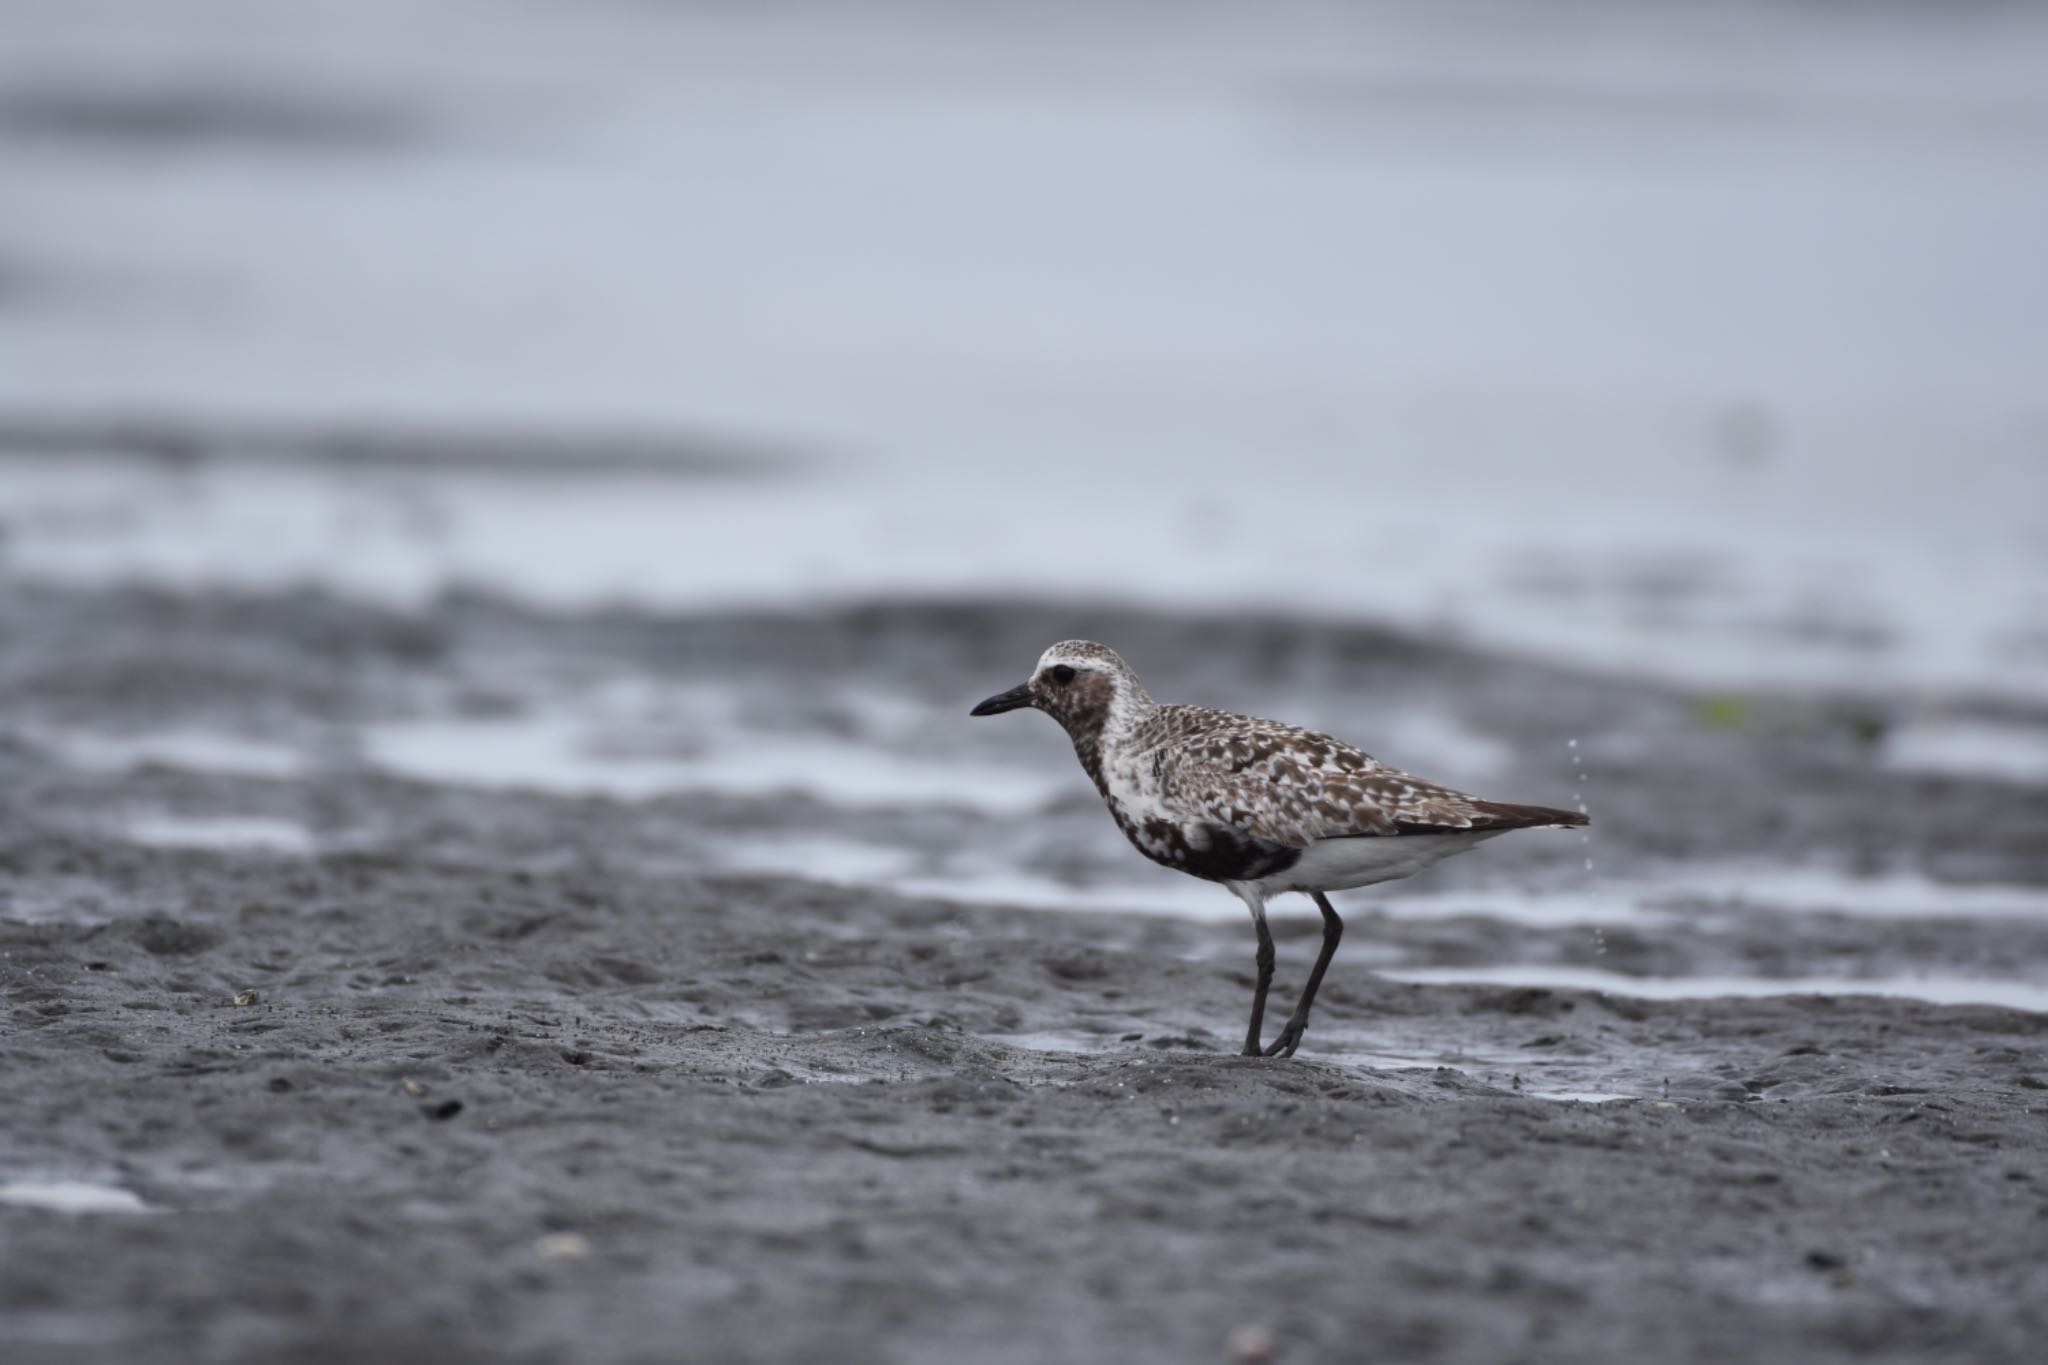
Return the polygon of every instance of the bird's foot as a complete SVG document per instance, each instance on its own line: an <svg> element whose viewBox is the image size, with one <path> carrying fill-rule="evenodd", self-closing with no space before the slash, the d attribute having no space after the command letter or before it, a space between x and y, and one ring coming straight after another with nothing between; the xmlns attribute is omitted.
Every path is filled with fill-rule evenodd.
<svg viewBox="0 0 2048 1365"><path fill-rule="evenodd" d="M1306 1020L1290 1020L1275 1039L1265 1047L1263 1055L1289 1057L1293 1056L1307 1028Z"/></svg>
<svg viewBox="0 0 2048 1365"><path fill-rule="evenodd" d="M1265 1055L1263 1051L1256 1042L1247 1042L1240 1055L1248 1057L1259 1057Z"/></svg>

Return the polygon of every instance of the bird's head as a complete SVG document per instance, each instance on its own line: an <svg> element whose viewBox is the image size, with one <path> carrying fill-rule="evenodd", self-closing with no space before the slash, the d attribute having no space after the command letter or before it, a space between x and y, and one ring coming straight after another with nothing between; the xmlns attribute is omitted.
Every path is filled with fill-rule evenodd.
<svg viewBox="0 0 2048 1365"><path fill-rule="evenodd" d="M1060 722L1072 734L1091 732L1129 718L1152 702L1133 670L1113 650L1091 641L1071 640L1055 644L1044 652L1027 682L983 701L969 712L974 716L987 716L1028 707L1041 710Z"/></svg>

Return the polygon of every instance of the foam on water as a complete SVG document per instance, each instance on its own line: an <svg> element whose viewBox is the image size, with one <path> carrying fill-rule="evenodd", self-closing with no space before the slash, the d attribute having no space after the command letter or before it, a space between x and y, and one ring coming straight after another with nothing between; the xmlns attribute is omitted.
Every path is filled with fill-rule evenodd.
<svg viewBox="0 0 2048 1365"><path fill-rule="evenodd" d="M0 1182L0 1205L76 1214L149 1212L151 1207L131 1191L113 1185L74 1179L33 1179L23 1178Z"/></svg>
<svg viewBox="0 0 2048 1365"><path fill-rule="evenodd" d="M246 816L184 816L168 814L154 814L132 818L121 827L121 833L132 841L152 847L236 851L256 851L295 855L308 855L315 849L311 832L301 823L274 817Z"/></svg>
<svg viewBox="0 0 2048 1365"><path fill-rule="evenodd" d="M842 838L806 837L723 841L716 852L721 870L729 872L792 876L837 884L900 887L917 860L912 851L887 845Z"/></svg>
<svg viewBox="0 0 2048 1365"><path fill-rule="evenodd" d="M888 883L888 888L904 895L1034 908L1140 914L1202 920L1245 919L1244 904L1221 888L1179 878L1144 884L1119 883L1075 885L1028 873L992 868L900 878Z"/></svg>
<svg viewBox="0 0 2048 1365"><path fill-rule="evenodd" d="M1673 870L1667 877L1633 883L1630 890L1645 903L1732 902L1759 908L1892 918L1951 917L2048 918L2048 887L2019 885L1947 883L1909 872L1862 876L1825 868L1746 867L1739 866Z"/></svg>
<svg viewBox="0 0 2048 1365"><path fill-rule="evenodd" d="M1741 997L1866 994L1916 999L1938 1004L1983 1004L2048 1013L2048 983L1946 975L1894 976L1863 978L1831 977L1767 978L1730 976L1640 977L1586 967L1506 964L1489 966L1381 968L1378 974L1392 980L1425 984L1473 984L1574 989L1661 1000L1732 996Z"/></svg>
<svg viewBox="0 0 2048 1365"><path fill-rule="evenodd" d="M992 769L914 758L879 746L821 737L726 732L699 753L674 756L651 744L645 753L610 739L573 715L539 715L493 720L433 719L372 725L363 734L365 756L372 765L390 773L424 781L642 799L673 793L710 790L746 795L803 792L854 807L944 804L1004 814L1033 810L1061 794L1068 785L1036 772Z"/></svg>
<svg viewBox="0 0 2048 1365"><path fill-rule="evenodd" d="M1890 731L1885 738L1881 759L1885 767L1901 771L1942 773L1969 776L1993 776L2033 784L2048 783L2048 727L1976 719L1914 718Z"/></svg>

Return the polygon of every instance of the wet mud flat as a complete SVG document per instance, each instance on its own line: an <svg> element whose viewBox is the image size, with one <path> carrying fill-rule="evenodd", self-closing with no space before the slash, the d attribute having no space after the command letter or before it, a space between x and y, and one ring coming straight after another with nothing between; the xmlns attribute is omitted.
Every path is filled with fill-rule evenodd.
<svg viewBox="0 0 2048 1365"><path fill-rule="evenodd" d="M1187 698L1269 708L1354 732L1365 713L1444 721L1445 755L1496 755L1490 786L1535 800L1570 796L1562 736L1596 756L1601 873L1650 881L1731 853L1908 872L1949 895L2044 884L2048 793L2011 780L1886 769L1867 750L1902 702L1759 699L1733 728L1681 694L1352 627L1000 603L703 616L534 612L473 596L398 615L301 592L243 596L12 587L0 594L0 1355L9 1360L1231 1360L1448 1360L2032 1360L2048 1317L2048 1014L1863 994L1660 1000L1577 989L1399 982L1372 969L1597 965L1640 978L2024 972L2048 959L2048 926L2028 914L1803 912L1703 902L1603 926L1515 918L1508 891L1539 882L1576 897L1583 846L1533 839L1445 867L1471 909L1420 918L1361 894L1302 1054L1288 1063L1234 1057L1251 986L1251 936L1240 919L1036 909L818 867L818 836L946 871L958 848L1053 873L1078 896L1130 861L1052 733L971 726L959 712L1065 633L1114 639ZM612 716L567 787L390 747L390 734L481 736L489 753L562 711ZM816 755L818 781L800 790L721 789L716 732L737 726L767 751ZM1313 917L1281 921L1281 1009L1313 956ZM1037 764L1053 785L978 806L977 785ZM609 782L656 750L681 786Z"/></svg>
<svg viewBox="0 0 2048 1365"><path fill-rule="evenodd" d="M1861 997L1647 1003L1579 992L1332 980L1322 1022L1333 1031L1510 1060L1498 1066L1365 1065L1314 1046L1290 1064L1227 1055L1248 988L1248 963L1201 954L1198 930L1042 912L979 910L768 879L693 882L599 869L543 875L343 857L315 865L154 852L111 867L79 847L46 855L53 873L146 878L179 913L1 926L8 1056L0 1081L7 1169L82 1174L139 1195L145 1213L0 1208L0 1333L9 1360L1202 1360L1270 1331L1280 1359L2031 1360L2048 1321L2048 1017ZM1651 1095L1597 1103L1518 1093L1545 1053L1686 1059ZM1013 1041L1111 1019L1120 1032L1064 1049Z"/></svg>

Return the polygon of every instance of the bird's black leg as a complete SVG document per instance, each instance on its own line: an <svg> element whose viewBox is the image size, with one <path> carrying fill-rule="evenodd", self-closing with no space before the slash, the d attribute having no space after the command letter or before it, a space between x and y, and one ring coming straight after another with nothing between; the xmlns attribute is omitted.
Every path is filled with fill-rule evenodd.
<svg viewBox="0 0 2048 1365"><path fill-rule="evenodd" d="M1323 942L1319 954L1297 1005L1285 1026L1273 1042L1264 1049L1266 1055L1293 1056L1304 1033L1315 996L1342 937L1344 924L1322 892L1309 892L1322 915L1324 926Z"/></svg>
<svg viewBox="0 0 2048 1365"><path fill-rule="evenodd" d="M1257 972L1254 997L1243 1056L1260 1056L1263 1018L1268 992L1275 969L1275 947L1264 915L1261 909L1253 914L1258 937L1256 960Z"/></svg>

